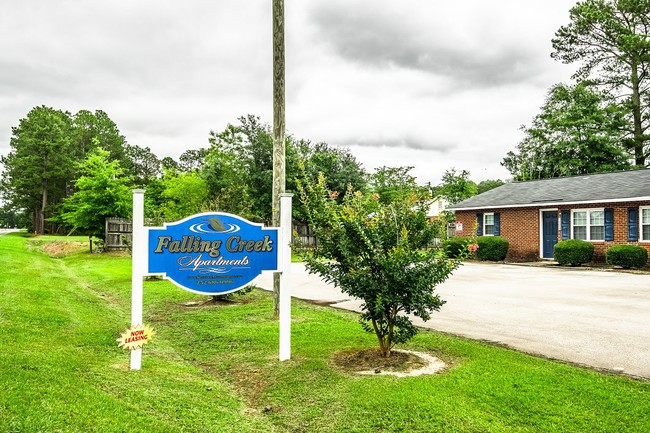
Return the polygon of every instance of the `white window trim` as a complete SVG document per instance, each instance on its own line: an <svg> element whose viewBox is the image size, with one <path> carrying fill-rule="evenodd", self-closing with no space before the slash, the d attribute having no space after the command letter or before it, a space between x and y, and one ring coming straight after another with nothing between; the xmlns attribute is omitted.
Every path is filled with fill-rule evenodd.
<svg viewBox="0 0 650 433"><path fill-rule="evenodd" d="M495 228L494 219L494 212L486 212L488 213L483 213L483 236L495 236L494 233L494 226ZM488 215L492 215L493 219L493 221L492 225L493 229L492 234L486 234L486 226L487 228L486 222L486 218Z"/></svg>
<svg viewBox="0 0 650 433"><path fill-rule="evenodd" d="M644 239L643 236L643 229L644 225L647 226L650 224L643 224L643 210L646 209L644 210L650 209L650 206L641 206L639 207L638 220L638 238L639 242L650 242L650 239Z"/></svg>
<svg viewBox="0 0 650 433"><path fill-rule="evenodd" d="M571 209L571 215L570 228L571 234L570 238L575 240L574 233L574 214L577 212L587 212L586 223L586 234L587 238L586 241L591 242L604 242L604 233L605 223L603 220L603 239L592 240L591 237L590 212L597 211L601 211L604 213L605 208L587 208L583 209Z"/></svg>

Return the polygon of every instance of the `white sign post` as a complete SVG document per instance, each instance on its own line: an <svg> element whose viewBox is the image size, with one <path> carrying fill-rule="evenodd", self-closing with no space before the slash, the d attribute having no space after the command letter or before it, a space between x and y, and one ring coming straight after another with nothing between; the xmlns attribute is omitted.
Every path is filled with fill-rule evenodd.
<svg viewBox="0 0 650 433"><path fill-rule="evenodd" d="M284 361L290 359L291 353L291 284L290 280L291 258L292 212L292 200L293 194L285 193L280 195L280 221L279 244L279 255L278 260L281 273L280 280L279 309L279 360Z"/></svg>
<svg viewBox="0 0 650 433"><path fill-rule="evenodd" d="M147 233L144 227L144 189L136 189L131 192L133 192L133 210L132 233L132 298L131 327L142 325L143 295L143 278L147 268ZM131 350L130 367L133 370L141 370L142 348Z"/></svg>

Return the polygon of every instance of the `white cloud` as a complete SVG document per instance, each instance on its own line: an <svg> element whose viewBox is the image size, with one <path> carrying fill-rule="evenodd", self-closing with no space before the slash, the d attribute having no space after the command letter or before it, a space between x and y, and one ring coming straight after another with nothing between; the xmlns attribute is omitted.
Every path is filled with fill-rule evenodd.
<svg viewBox="0 0 650 433"><path fill-rule="evenodd" d="M569 80L571 69L550 60L550 41L557 28L568 21L572 0L495 1L468 0L445 5L439 2L372 0L285 1L287 77L287 128L295 136L349 147L368 170L378 166L413 165L421 181L438 182L445 168L469 169L476 180L509 176L498 162L518 143L520 124L531 121L551 84ZM272 123L272 87L271 2L260 0L238 1L234 0L178 2L166 0L153 1L12 0L4 3L0 24L0 154L8 153L11 128L35 106L43 104L74 112L80 109L104 109L131 143L150 147L159 156L179 156L184 150L207 145L208 131L222 129L245 113L260 115L265 122Z"/></svg>

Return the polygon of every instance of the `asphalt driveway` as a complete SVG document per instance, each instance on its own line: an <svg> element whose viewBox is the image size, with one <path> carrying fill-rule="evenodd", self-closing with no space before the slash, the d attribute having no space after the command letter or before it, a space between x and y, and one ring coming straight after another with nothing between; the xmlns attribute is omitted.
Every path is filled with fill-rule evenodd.
<svg viewBox="0 0 650 433"><path fill-rule="evenodd" d="M496 342L525 352L650 379L650 275L605 271L498 264L466 263L454 273L450 279L436 289L447 303L426 322L415 322L420 326L471 338ZM292 269L293 297L323 302L342 309L358 310L361 302L346 295L307 272L302 264L294 264ZM272 287L270 274L259 277L256 283L268 290Z"/></svg>

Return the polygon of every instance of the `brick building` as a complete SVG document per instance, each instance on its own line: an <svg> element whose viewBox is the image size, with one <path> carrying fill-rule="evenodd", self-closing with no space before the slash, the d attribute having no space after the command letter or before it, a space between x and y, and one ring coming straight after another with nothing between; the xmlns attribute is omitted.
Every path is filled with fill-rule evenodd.
<svg viewBox="0 0 650 433"><path fill-rule="evenodd" d="M507 239L510 245L507 260L514 261L529 261L541 259L552 259L554 247L559 240L570 239L582 239L594 243L596 261L604 261L604 253L609 246L620 244L633 244L643 246L650 252L650 168L631 171L595 174L521 182L508 183L449 207L456 215L456 236L485 236L498 235Z"/></svg>

